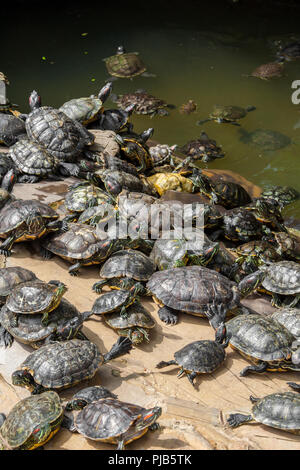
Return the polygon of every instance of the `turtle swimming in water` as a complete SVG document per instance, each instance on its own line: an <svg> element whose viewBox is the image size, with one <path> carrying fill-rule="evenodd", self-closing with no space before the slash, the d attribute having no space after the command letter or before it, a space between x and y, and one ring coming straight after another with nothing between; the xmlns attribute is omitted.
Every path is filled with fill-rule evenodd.
<svg viewBox="0 0 300 470"><path fill-rule="evenodd" d="M241 136L240 140L245 143L248 143L252 145L260 148L265 151L274 151L285 147L291 144L291 139L287 136L277 131L266 129L257 129L251 132L248 132L243 129L240 130Z"/></svg>
<svg viewBox="0 0 300 470"><path fill-rule="evenodd" d="M112 94L111 98L122 110L126 110L130 105L134 105L133 112L137 114L150 115L151 118L157 115L161 116L165 116L169 115L168 108L172 108L174 106L168 104L163 100L152 95L143 90L144 89L139 89L135 91L135 92L117 96Z"/></svg>
<svg viewBox="0 0 300 470"><path fill-rule="evenodd" d="M252 72L250 76L262 79L263 80L268 80L274 78L278 78L282 77L283 67L282 63L276 62L272 62L270 63L262 64L254 70Z"/></svg>
<svg viewBox="0 0 300 470"><path fill-rule="evenodd" d="M215 105L212 111L207 119L199 121L195 124L200 125L209 121L214 121L218 123L229 123L237 126L241 126L237 121L245 117L247 113L256 109L254 106L250 106L243 108L239 106L235 106L229 105L230 106L220 105Z"/></svg>
<svg viewBox="0 0 300 470"><path fill-rule="evenodd" d="M107 58L103 59L105 63L108 73L114 77L121 78L132 78L139 75L148 76L154 76L146 73L146 67L139 56L139 52L126 52L124 46L118 46L116 54Z"/></svg>

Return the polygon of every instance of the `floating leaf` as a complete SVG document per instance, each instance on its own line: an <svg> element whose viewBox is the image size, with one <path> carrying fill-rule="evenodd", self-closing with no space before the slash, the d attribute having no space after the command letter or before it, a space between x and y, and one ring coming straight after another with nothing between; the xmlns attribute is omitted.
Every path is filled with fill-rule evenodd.
<svg viewBox="0 0 300 470"><path fill-rule="evenodd" d="M87 55L88 53L88 51L84 51L84 54Z"/></svg>
<svg viewBox="0 0 300 470"><path fill-rule="evenodd" d="M97 80L94 78L91 79L92 83L93 82Z"/></svg>
<svg viewBox="0 0 300 470"><path fill-rule="evenodd" d="M46 58L45 56L44 56L42 56L42 60L44 60L45 62Z"/></svg>
<svg viewBox="0 0 300 470"><path fill-rule="evenodd" d="M85 33L81 33L81 35L82 37L86 37L88 34L86 31Z"/></svg>

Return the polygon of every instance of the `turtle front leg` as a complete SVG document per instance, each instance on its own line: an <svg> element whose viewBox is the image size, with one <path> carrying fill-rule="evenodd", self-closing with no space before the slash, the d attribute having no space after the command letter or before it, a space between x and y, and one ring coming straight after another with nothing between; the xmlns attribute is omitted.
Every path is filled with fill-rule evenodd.
<svg viewBox="0 0 300 470"><path fill-rule="evenodd" d="M102 292L102 287L108 284L108 280L104 279L104 280L99 281L93 284L92 290L99 294Z"/></svg>
<svg viewBox="0 0 300 470"><path fill-rule="evenodd" d="M11 256L11 250L14 243L16 239L16 235L14 234L6 238L6 239L0 246L0 254L1 254L7 257Z"/></svg>
<svg viewBox="0 0 300 470"><path fill-rule="evenodd" d="M251 415L245 415L238 413L234 414L230 414L230 415L227 420L228 425L232 428L234 428L251 421L253 421L253 419Z"/></svg>
<svg viewBox="0 0 300 470"><path fill-rule="evenodd" d="M40 253L41 257L45 260L49 260L50 259L54 256L52 252L43 247L40 247Z"/></svg>
<svg viewBox="0 0 300 470"><path fill-rule="evenodd" d="M165 322L167 324L173 324L171 325L177 324L178 320L178 312L166 306L164 306L158 310L158 315L161 321Z"/></svg>
<svg viewBox="0 0 300 470"><path fill-rule="evenodd" d="M2 326L0 326L0 346L7 348L7 347L11 347L12 343L13 345L14 340L13 336Z"/></svg>
<svg viewBox="0 0 300 470"><path fill-rule="evenodd" d="M300 384L298 384L294 382L287 382L287 383L291 389L292 388L295 391L299 393L300 393Z"/></svg>
<svg viewBox="0 0 300 470"><path fill-rule="evenodd" d="M68 269L69 274L72 276L77 276L82 265L80 262L78 262L74 264Z"/></svg>
<svg viewBox="0 0 300 470"><path fill-rule="evenodd" d="M157 364L156 367L156 368L160 369L166 367L168 367L170 365L177 365L176 361L175 360L171 360L167 362L166 361L162 361Z"/></svg>
<svg viewBox="0 0 300 470"><path fill-rule="evenodd" d="M40 394L46 391L47 391L47 389L43 387L44 386L38 384L34 384L33 388L31 392L32 395L35 395Z"/></svg>
<svg viewBox="0 0 300 470"><path fill-rule="evenodd" d="M245 367L240 373L241 378L242 377L246 376L250 372L262 373L266 371L267 369L267 364L266 362L262 362L258 364Z"/></svg>

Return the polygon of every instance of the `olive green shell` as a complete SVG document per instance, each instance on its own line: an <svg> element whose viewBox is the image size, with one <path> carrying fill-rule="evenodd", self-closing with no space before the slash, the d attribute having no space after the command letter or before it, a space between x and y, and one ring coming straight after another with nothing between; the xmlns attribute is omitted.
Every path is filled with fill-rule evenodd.
<svg viewBox="0 0 300 470"><path fill-rule="evenodd" d="M165 101L150 94L142 90L131 93L128 93L123 95L119 95L115 101L120 108L124 110L129 106L133 104L135 105L133 112L137 114L141 114L146 115L148 114L153 115L162 110L166 110L168 105Z"/></svg>
<svg viewBox="0 0 300 470"><path fill-rule="evenodd" d="M123 306L125 307L131 303L132 303L132 295L130 291L123 289L119 289L117 290L113 290L105 293L98 297L94 303L92 309L93 314L101 315L104 314L111 313L122 308Z"/></svg>
<svg viewBox="0 0 300 470"><path fill-rule="evenodd" d="M46 388L55 389L68 388L74 384L94 376L98 368L103 362L103 358L97 346L91 342L76 339L66 341L53 343L44 346L30 354L22 364L21 369L30 371L32 373L35 383L41 385Z"/></svg>
<svg viewBox="0 0 300 470"><path fill-rule="evenodd" d="M187 251L186 240L177 238L178 239L168 239L160 238L156 240L150 255L150 258L160 270L173 268L186 265L188 260Z"/></svg>
<svg viewBox="0 0 300 470"><path fill-rule="evenodd" d="M262 240L255 240L239 246L236 251L240 255L242 255L246 257L250 256L256 258L256 257L260 259L264 262L275 262L280 260L280 255L276 251L274 247L267 242Z"/></svg>
<svg viewBox="0 0 300 470"><path fill-rule="evenodd" d="M211 373L223 363L225 359L225 350L223 346L215 341L207 340L199 340L191 343L185 346L174 354L174 357L177 364L185 370L200 373Z"/></svg>
<svg viewBox="0 0 300 470"><path fill-rule="evenodd" d="M48 391L38 395L33 395L19 401L12 409L0 429L0 435L11 448L14 449L20 448L25 449L27 448L27 441L31 438L33 432L38 428L48 424L53 425L53 429L58 428L63 417L63 408L61 404L60 398L56 392L52 391Z"/></svg>
<svg viewBox="0 0 300 470"><path fill-rule="evenodd" d="M55 172L59 164L59 160L55 157L47 152L43 147L36 143L27 139L21 139L9 149L9 154L15 165L18 170L23 173L32 175L36 175L45 177Z"/></svg>
<svg viewBox="0 0 300 470"><path fill-rule="evenodd" d="M262 282L262 286L268 291L280 294L289 295L300 293L300 266L298 263L291 261L282 261L274 263L268 267L261 268L266 272L266 276Z"/></svg>
<svg viewBox="0 0 300 470"><path fill-rule="evenodd" d="M249 133L245 131L241 131L242 134L241 141L245 143L248 143L261 148L266 151L274 151L283 148L287 146L291 143L291 139L287 136L277 131L266 129L257 129Z"/></svg>
<svg viewBox="0 0 300 470"><path fill-rule="evenodd" d="M215 119L221 119L231 121L235 121L240 119L246 116L247 112L244 108L237 106L233 106L215 105L211 114L210 113L210 118Z"/></svg>
<svg viewBox="0 0 300 470"><path fill-rule="evenodd" d="M105 315L105 322L111 327L115 329L123 329L135 327L139 327L149 329L155 327L155 322L147 310L143 307L141 303L136 301L126 309L126 316L122 316L117 312L112 313L108 315Z"/></svg>
<svg viewBox="0 0 300 470"><path fill-rule="evenodd" d="M179 151L188 156L192 157L196 160L201 160L207 162L212 161L217 158L221 158L225 156L225 153L223 152L221 147L217 145L216 141L212 139L209 139L206 133L202 131L200 138L191 140L179 149Z"/></svg>
<svg viewBox="0 0 300 470"><path fill-rule="evenodd" d="M300 237L294 235L290 233L282 232L274 233L274 238L277 245L276 250L278 253L286 259L296 260L300 261Z"/></svg>
<svg viewBox="0 0 300 470"><path fill-rule="evenodd" d="M141 74L146 71L146 68L136 51L131 53L127 53L117 54L108 58L104 59L107 69L110 75L115 76L121 78L131 78Z"/></svg>
<svg viewBox="0 0 300 470"><path fill-rule="evenodd" d="M300 193L294 188L293 187L285 186L274 185L264 190L260 196L262 198L266 198L275 199L281 206L285 206L293 202L299 198L300 197Z"/></svg>
<svg viewBox="0 0 300 470"><path fill-rule="evenodd" d="M24 282L30 281L37 280L36 275L31 271L21 267L8 267L0 269L0 302L4 303L6 298L13 290L16 286Z"/></svg>
<svg viewBox="0 0 300 470"><path fill-rule="evenodd" d="M242 353L256 359L266 361L282 361L289 357L290 351L290 347L294 339L290 332L281 325L273 320L258 314L252 314L248 315L243 315L233 318L226 322L227 334L231 345Z"/></svg>
<svg viewBox="0 0 300 470"><path fill-rule="evenodd" d="M277 309L271 316L271 318L275 320L284 326L294 337L299 338L300 338L300 309L298 308L280 308L282 309Z"/></svg>
<svg viewBox="0 0 300 470"><path fill-rule="evenodd" d="M108 279L115 278L126 277L141 281L147 281L156 269L152 261L143 253L136 250L132 250L121 250L114 253L112 255L103 265L100 271L100 277Z"/></svg>
<svg viewBox="0 0 300 470"><path fill-rule="evenodd" d="M82 97L78 98L72 99L64 103L59 109L61 111L65 113L68 117L81 123L85 125L90 122L97 118L98 114L100 113L103 108L103 102L99 98L95 97Z"/></svg>
<svg viewBox="0 0 300 470"><path fill-rule="evenodd" d="M71 187L67 193L64 201L65 205L70 212L82 212L89 207L104 204L110 202L110 198L108 194L104 191L97 187L91 184L83 183L83 184L74 188Z"/></svg>
<svg viewBox="0 0 300 470"><path fill-rule="evenodd" d="M254 404L252 411L253 418L258 422L271 427L293 432L300 430L300 417L299 413L300 407L300 395L292 392L285 392L283 393L275 393L264 397Z"/></svg>
<svg viewBox="0 0 300 470"><path fill-rule="evenodd" d="M16 327L14 321L15 315L4 305L0 311L0 324L16 339L25 344L30 344L34 347L41 346L41 344L35 345L32 344L38 342L43 340L49 336L57 330L57 328L61 327L68 321L74 318L81 318L82 316L75 306L74 306L65 299L61 299L60 305L49 314L49 322L46 327L42 323L42 314L31 315L21 314L18 315L18 324Z"/></svg>

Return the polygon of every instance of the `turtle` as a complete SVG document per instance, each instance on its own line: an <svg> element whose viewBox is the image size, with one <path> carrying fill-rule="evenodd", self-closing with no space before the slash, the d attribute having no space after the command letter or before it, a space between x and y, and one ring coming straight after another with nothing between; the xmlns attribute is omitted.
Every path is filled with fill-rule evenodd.
<svg viewBox="0 0 300 470"><path fill-rule="evenodd" d="M24 200L18 199L5 205L0 214L0 238L5 238L5 240L0 246L0 252L6 256L10 256L12 247L15 242L30 240L34 240L43 236L47 233L61 229L62 225L62 222L58 220L58 214L49 206L37 200Z"/></svg>
<svg viewBox="0 0 300 470"><path fill-rule="evenodd" d="M224 158L225 154L220 146L218 146L215 140L209 138L207 134L203 131L202 131L199 138L192 140L188 142L183 146L179 148L180 152L187 156L180 164L179 167L183 167L191 162L200 160L205 163L212 161L219 158Z"/></svg>
<svg viewBox="0 0 300 470"><path fill-rule="evenodd" d="M276 310L271 316L272 319L278 322L284 326L295 338L300 339L300 308L282 308Z"/></svg>
<svg viewBox="0 0 300 470"><path fill-rule="evenodd" d="M47 389L59 390L71 387L80 382L92 378L102 364L130 352L132 344L128 338L119 338L117 342L113 345L110 351L102 355L96 345L89 341L75 338L67 341L56 342L45 345L29 354L18 370L14 371L11 378L13 385L24 387L31 391L32 395L41 393Z"/></svg>
<svg viewBox="0 0 300 470"><path fill-rule="evenodd" d="M272 305L278 307L285 306L290 308L295 307L300 298L300 266L298 263L291 261L284 260L277 262L269 263L268 265L260 266L258 270L244 278L239 284L241 291L248 295L250 293L261 286L264 292L270 293L272 296ZM282 300L281 296L287 296L287 299ZM286 303L290 300L289 304Z"/></svg>
<svg viewBox="0 0 300 470"><path fill-rule="evenodd" d="M281 208L280 204L276 200L272 199L262 198L254 198L251 203L243 206L243 209L251 211L257 220L265 226L276 231L287 231L283 224L284 220L282 215Z"/></svg>
<svg viewBox="0 0 300 470"><path fill-rule="evenodd" d="M195 191L195 186L191 180L191 179L179 174L171 172L163 173L158 173L147 177L147 181L151 184L160 196L161 196L170 190L181 192L186 192L191 193Z"/></svg>
<svg viewBox="0 0 300 470"><path fill-rule="evenodd" d="M36 314L43 314L41 321L42 325L47 326L49 322L48 313L58 307L62 297L67 289L66 285L59 281L53 280L47 283L39 280L32 280L16 285L8 298L5 305L8 310L15 316L10 319L12 327L18 327L18 314L23 314L27 315Z"/></svg>
<svg viewBox="0 0 300 470"><path fill-rule="evenodd" d="M114 170L109 169L105 170L98 170L94 172L92 176L94 181L98 183L98 186L103 186L107 193L112 195L113 197L116 196L124 190L135 192L142 192L152 194L153 190L149 183L147 179L143 180L137 176L127 172L119 170Z"/></svg>
<svg viewBox="0 0 300 470"><path fill-rule="evenodd" d="M128 290L124 289L113 290L105 293L96 299L92 307L91 314L104 315L116 312L122 316L125 317L127 313L126 309L136 301L136 295L139 291L139 285L137 288Z"/></svg>
<svg viewBox="0 0 300 470"><path fill-rule="evenodd" d="M137 167L139 173L144 172L148 169L152 169L152 160L150 156L149 149L146 143L149 138L153 135L154 129L150 128L138 135L135 135L131 133L116 134L116 142L120 145L121 151L121 155L132 163Z"/></svg>
<svg viewBox="0 0 300 470"><path fill-rule="evenodd" d="M132 164L115 156L108 155L104 155L102 160L101 163L102 164L104 169L114 171L120 171L128 173L137 177L139 176L139 174L135 166Z"/></svg>
<svg viewBox="0 0 300 470"><path fill-rule="evenodd" d="M237 284L226 277L215 271L201 266L183 266L185 267L174 268L156 272L151 276L146 286L160 307L158 311L159 318L164 322L168 324L176 324L178 320L178 312L183 312L198 316L207 317L212 327L215 329L223 322L228 311L232 311L236 308L241 309L240 300L241 296Z"/></svg>
<svg viewBox="0 0 300 470"><path fill-rule="evenodd" d="M121 78L132 78L139 75L144 75L145 77L146 68L141 59L138 52L126 52L124 46L120 45L118 47L115 55L103 59L105 63L108 73L114 77Z"/></svg>
<svg viewBox="0 0 300 470"><path fill-rule="evenodd" d="M107 442L113 444L117 444L117 450L123 450L127 444L143 436L149 429L154 430L158 429L158 424L156 421L162 413L162 409L158 407L147 409L137 405L120 401L117 399L108 397L88 404L78 413L74 420L64 421L64 426L68 428L71 432L78 432L87 438L96 441Z"/></svg>
<svg viewBox="0 0 300 470"><path fill-rule="evenodd" d="M225 349L228 345L228 343L221 344L218 338L225 334L219 335L219 330L222 330L226 327L221 323L216 332L216 337L215 341L209 340L200 340L189 343L179 350L174 353L174 359L169 361L161 361L155 367L159 369L172 365L176 365L180 367L180 370L177 376L179 378L186 375L191 384L195 387L194 380L198 374L213 373L225 360Z"/></svg>
<svg viewBox="0 0 300 470"><path fill-rule="evenodd" d="M197 105L194 100L190 99L187 103L182 104L179 109L179 112L182 114L190 114L196 111L197 107Z"/></svg>
<svg viewBox="0 0 300 470"><path fill-rule="evenodd" d="M252 372L261 373L268 371L282 371L292 370L299 371L300 367L298 361L293 361L297 354L297 350L293 350L295 338L284 326L271 318L257 314L252 313L248 315L239 315L231 319L226 322L226 340L233 349L238 351L241 355L253 363L251 366L247 366L240 372L240 376L245 376Z"/></svg>
<svg viewBox="0 0 300 470"><path fill-rule="evenodd" d="M268 80L274 78L280 78L282 77L283 69L283 63L277 62L272 62L264 64L263 64L259 66L254 70L252 72L250 76L253 77L259 78L263 80Z"/></svg>
<svg viewBox="0 0 300 470"><path fill-rule="evenodd" d="M241 135L240 139L243 143L250 144L256 147L260 148L264 151L275 151L283 148L291 144L291 138L279 132L268 129L255 129L254 131L250 132L241 129L240 133Z"/></svg>
<svg viewBox="0 0 300 470"><path fill-rule="evenodd" d="M150 314L137 299L131 305L126 308L126 315L121 315L117 312L110 313L104 315L104 319L105 323L116 331L119 336L129 338L134 346L142 343L145 339L148 343L150 340L148 330L152 329L155 325L155 321Z"/></svg>
<svg viewBox="0 0 300 470"><path fill-rule="evenodd" d="M13 291L15 287L24 282L33 281L38 280L34 272L20 266L11 266L5 267L0 269L0 305L2 305L6 302L7 298Z"/></svg>
<svg viewBox="0 0 300 470"><path fill-rule="evenodd" d="M188 177L192 180L194 185L201 193L209 198L213 204L218 204L228 209L233 209L247 204L251 202L251 197L244 187L237 183L226 181L214 181L208 177L199 169L193 168L192 175Z"/></svg>
<svg viewBox="0 0 300 470"><path fill-rule="evenodd" d="M93 286L93 290L100 293L104 285L108 285L112 287L131 288L138 283L148 281L155 270L154 264L150 259L150 258L143 253L137 250L127 249L129 250L120 250L115 252L105 261L100 270L100 276L103 280L96 282Z"/></svg>
<svg viewBox="0 0 300 470"><path fill-rule="evenodd" d="M262 240L253 240L249 242L241 245L236 248L236 252L238 256L236 263L243 266L243 268L248 274L252 272L256 271L259 266L272 262L276 262L281 260L280 256L272 245L266 241Z"/></svg>
<svg viewBox="0 0 300 470"><path fill-rule="evenodd" d="M215 105L212 112L207 119L199 121L195 124L200 125L206 122L210 121L214 121L218 123L228 123L239 126L241 125L237 121L245 117L247 113L256 109L255 106L250 106L243 108L239 106L231 105L226 106L224 105Z"/></svg>
<svg viewBox="0 0 300 470"><path fill-rule="evenodd" d="M112 90L112 85L109 81L106 85L101 88L97 96L92 95L89 97L76 98L66 102L58 109L70 118L83 124L86 125L93 121L98 119L100 114L103 112L103 104L108 98Z"/></svg>
<svg viewBox="0 0 300 470"><path fill-rule="evenodd" d="M68 401L65 407L65 411L69 412L75 410L75 411L83 409L85 406L93 402L95 402L103 398L108 398L108 397L116 399L119 397L117 395L111 392L106 388L100 385L93 386L87 387L74 394L71 400ZM62 425L64 428L64 421Z"/></svg>
<svg viewBox="0 0 300 470"><path fill-rule="evenodd" d="M168 108L172 108L172 105L168 105L165 101L150 94L145 90L139 89L134 92L129 93L122 95L112 95L111 98L118 106L120 109L125 110L131 105L134 105L133 112L137 114L150 115L151 118L157 115L160 116L169 116Z"/></svg>
<svg viewBox="0 0 300 470"><path fill-rule="evenodd" d="M258 423L277 429L299 435L300 431L299 411L300 407L300 396L292 392L278 392L266 396L262 398L257 398L250 395L250 401L254 404L251 411L251 414L247 415L239 413L230 414L227 420L228 425L232 428L235 428L243 424Z"/></svg>
<svg viewBox="0 0 300 470"><path fill-rule="evenodd" d="M300 238L292 233L282 232L273 232L273 238L272 242L274 243L274 247L277 253L282 257L288 260L296 261L300 261Z"/></svg>
<svg viewBox="0 0 300 470"><path fill-rule="evenodd" d="M276 54L279 61L290 61L295 60L300 58L300 42L298 41L291 42L284 45L279 40L277 43L278 49L277 54Z"/></svg>
<svg viewBox="0 0 300 470"><path fill-rule="evenodd" d="M129 119L136 105L132 104L122 109L109 109L104 111L99 117L99 118L90 125L89 128L94 128L106 131L106 130L110 130L117 133L125 129L129 129Z"/></svg>
<svg viewBox="0 0 300 470"><path fill-rule="evenodd" d="M60 341L70 339L75 337L81 339L86 339L81 330L83 323L90 315L86 313L82 314L78 311L76 307L66 300L62 298L59 304L49 315L49 323L44 327L42 320L43 314L28 315L26 314L18 314L17 320L17 325L15 325L15 313L10 310L5 304L0 311L0 321L2 328L0 339L0 343L6 347L11 346L15 338L21 343L28 344L36 349L52 341Z"/></svg>
<svg viewBox="0 0 300 470"><path fill-rule="evenodd" d="M18 140L27 136L24 121L18 117L9 114L1 113L0 111L0 144L3 144L9 147L15 144Z"/></svg>
<svg viewBox="0 0 300 470"><path fill-rule="evenodd" d="M58 256L72 263L68 271L72 275L77 275L81 266L86 266L103 262L111 253L114 247L114 240L107 238L101 240L97 235L94 227L88 225L76 223L70 223L67 231L63 233L59 233L52 237L44 240L42 244L44 250L44 256L49 258L49 252Z"/></svg>
<svg viewBox="0 0 300 470"><path fill-rule="evenodd" d="M223 215L223 223L222 227L225 238L235 242L244 243L250 242L254 240L260 239L263 235L265 229L263 226L250 211L246 210L241 207L229 210Z"/></svg>
<svg viewBox="0 0 300 470"><path fill-rule="evenodd" d="M300 195L299 191L292 187L286 186L274 185L267 188L261 193L260 198L274 199L275 200L283 207L299 199Z"/></svg>
<svg viewBox="0 0 300 470"><path fill-rule="evenodd" d="M170 146L166 144L159 144L155 146L151 146L149 149L150 156L152 160L153 165L153 169L154 168L167 164L171 166L169 167L175 167L174 155L173 154L174 150L178 147L175 145Z"/></svg>
<svg viewBox="0 0 300 470"><path fill-rule="evenodd" d="M0 428L0 438L3 442L5 447L10 450L33 450L43 445L47 442L59 431L63 418L63 409L59 395L54 391L48 391L39 395L27 397L17 402L15 406L10 411L7 417L1 413Z"/></svg>

